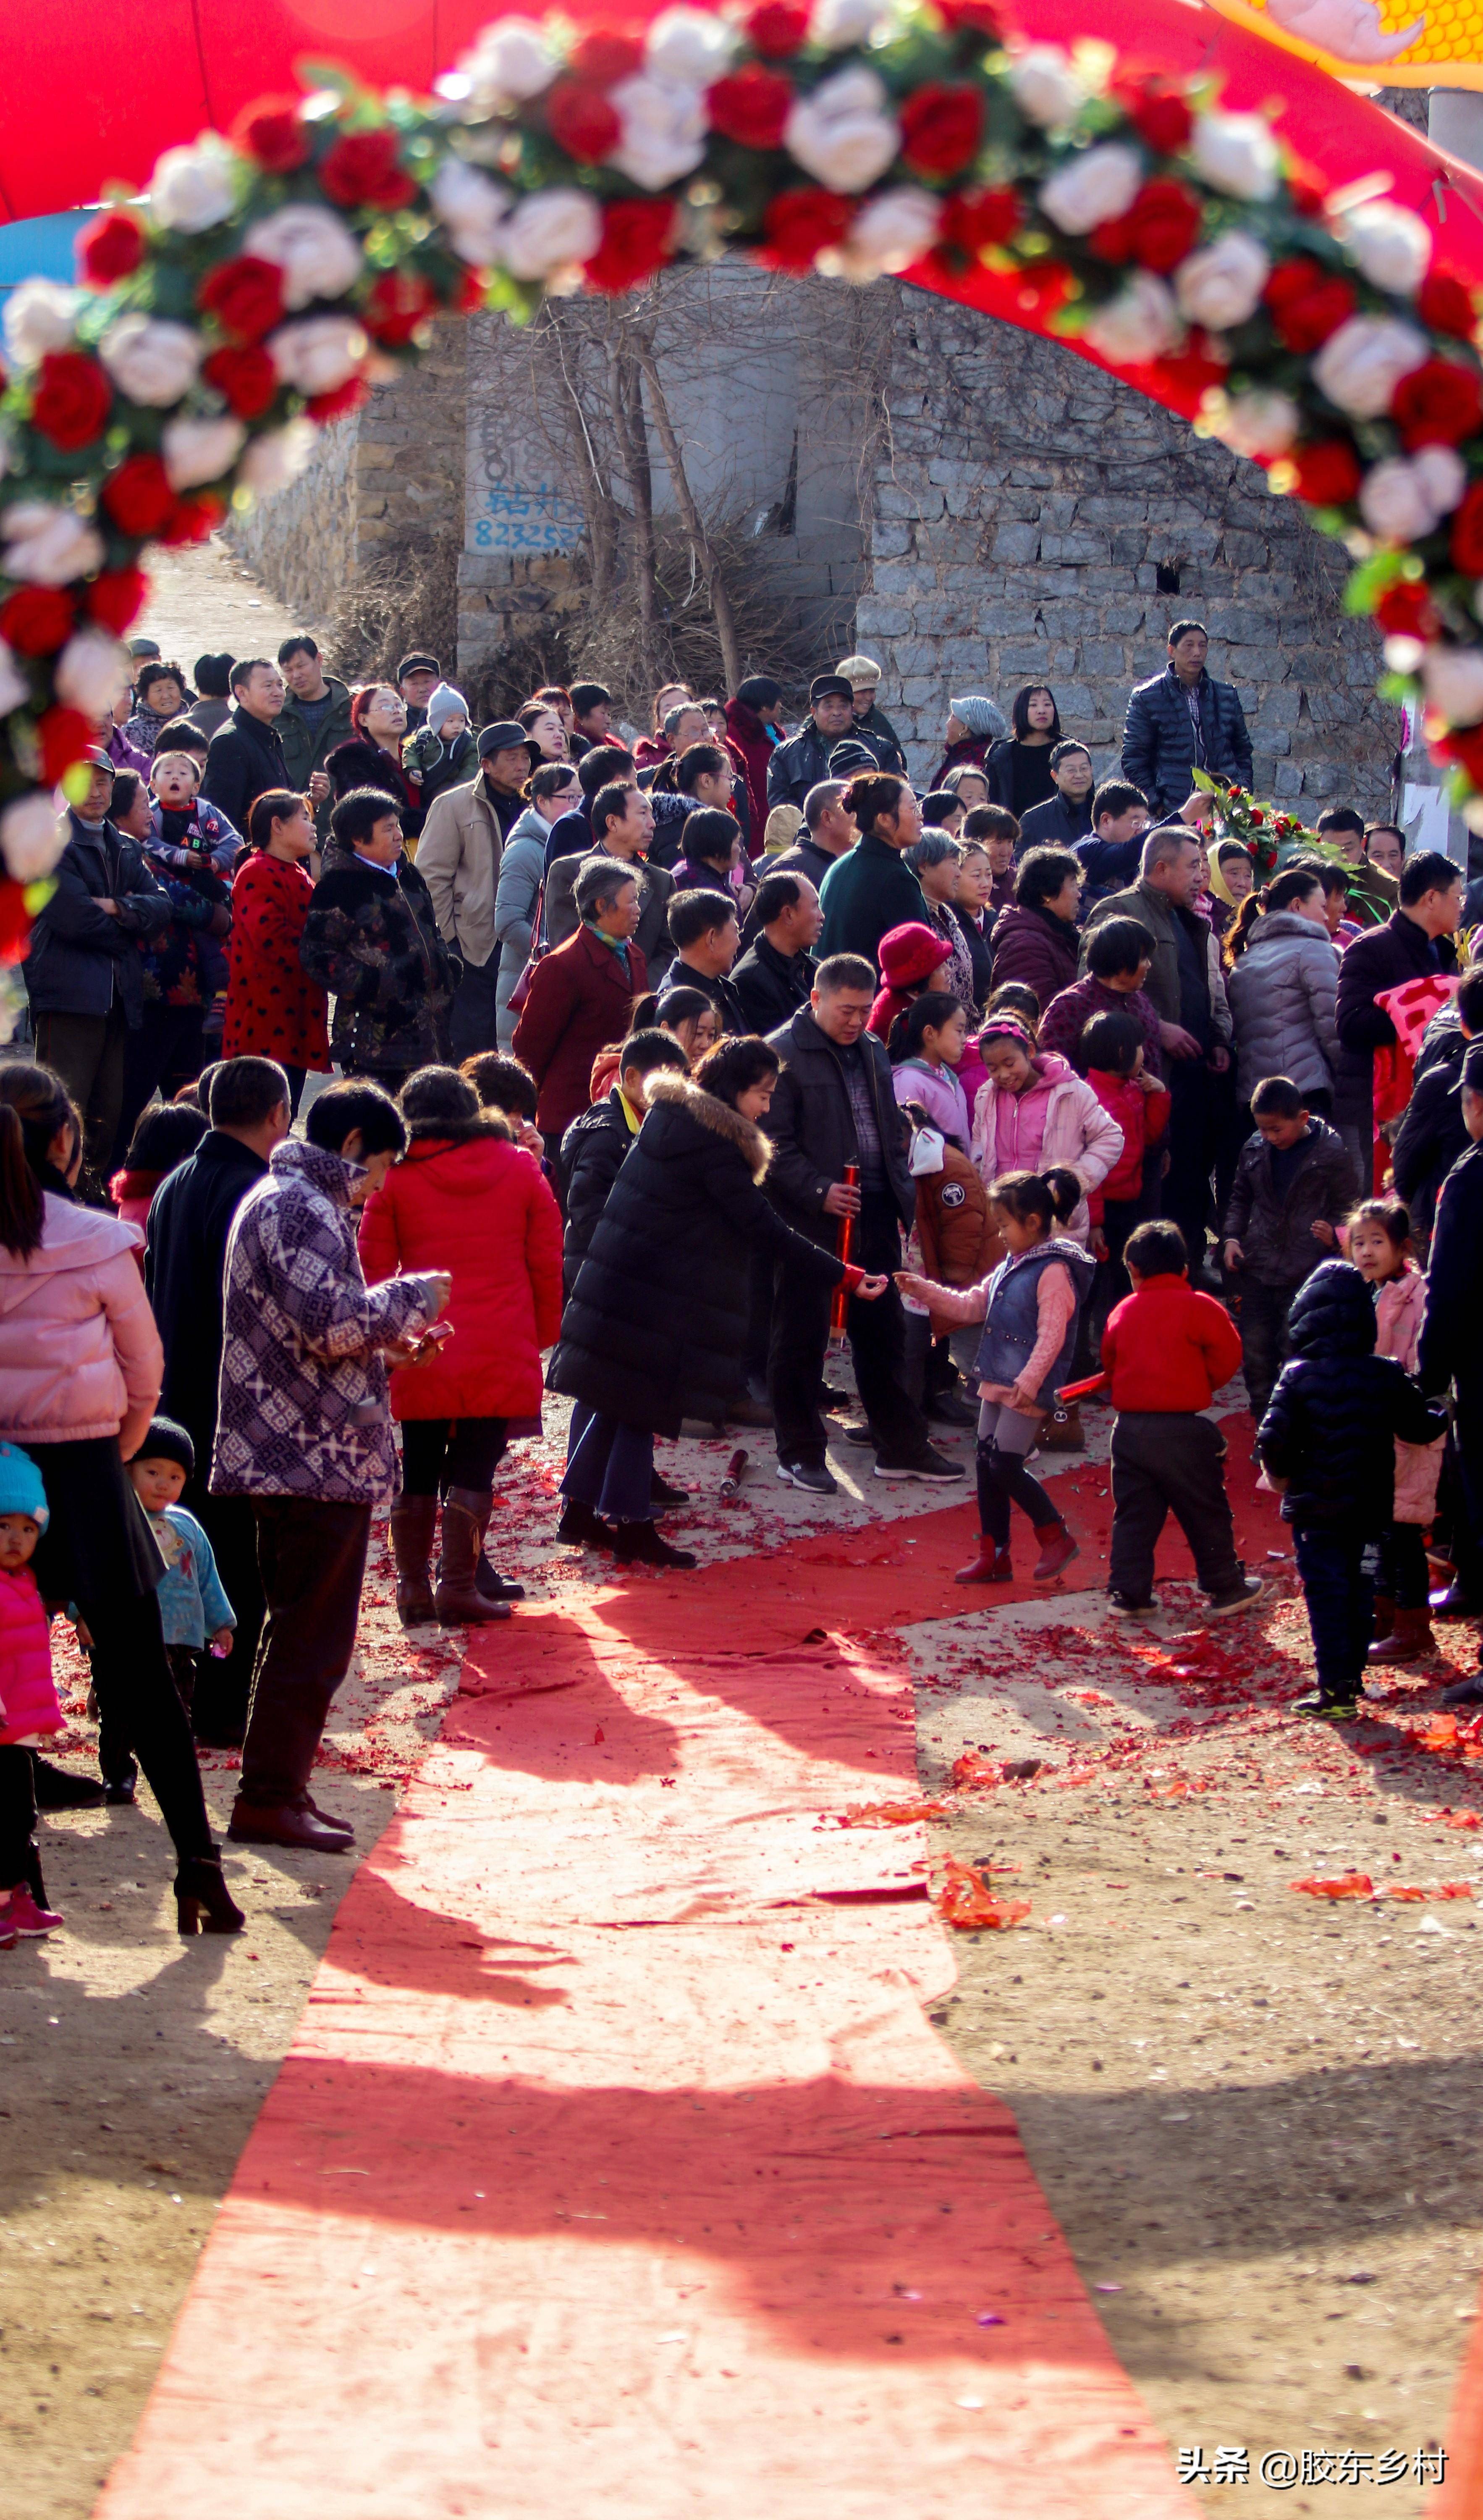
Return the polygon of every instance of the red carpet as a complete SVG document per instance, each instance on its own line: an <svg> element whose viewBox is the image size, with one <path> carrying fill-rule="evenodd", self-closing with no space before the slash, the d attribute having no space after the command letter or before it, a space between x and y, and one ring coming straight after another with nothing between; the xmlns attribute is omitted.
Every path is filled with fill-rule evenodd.
<svg viewBox="0 0 1483 2520"><path fill-rule="evenodd" d="M912 1522L813 1538L782 1554L579 1597L479 1640L438 1743L344 1902L301 2026L206 2248L138 2437L99 2505L105 2520L264 2520L603 2511L606 2520L960 2519L965 2510L1101 2520L1187 2520L1195 2509L1110 2350L1002 2104L966 2081L921 2010L953 1981L953 1952L924 1900L920 1829L842 1830L831 1814L915 1787L913 1708L892 1628L976 1605L950 1578L973 1517L965 1504ZM1083 1580L1097 1581L1105 1469L1089 1465L1056 1484L1084 1534ZM1254 1555L1277 1539L1271 1505L1250 1500Z"/></svg>

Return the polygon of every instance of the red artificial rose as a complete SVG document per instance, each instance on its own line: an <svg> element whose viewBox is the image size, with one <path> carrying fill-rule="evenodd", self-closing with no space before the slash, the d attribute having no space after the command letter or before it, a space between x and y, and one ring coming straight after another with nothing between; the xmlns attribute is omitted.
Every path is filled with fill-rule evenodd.
<svg viewBox="0 0 1483 2520"><path fill-rule="evenodd" d="M1451 556L1457 568L1470 578L1483 577L1483 483L1474 483L1468 489L1453 516L1450 537Z"/></svg>
<svg viewBox="0 0 1483 2520"><path fill-rule="evenodd" d="M1293 352L1310 353L1319 348L1356 310L1357 296L1352 285L1340 275L1327 273L1310 257L1294 257L1275 265L1263 293L1281 341Z"/></svg>
<svg viewBox="0 0 1483 2520"><path fill-rule="evenodd" d="M966 32L980 36L990 41L1000 41L1004 32L1002 17L989 0L932 0L936 13L948 30L954 33Z"/></svg>
<svg viewBox="0 0 1483 2520"><path fill-rule="evenodd" d="M223 395L232 414L247 422L261 417L270 409L281 383L272 357L260 344L222 345L204 360L202 377Z"/></svg>
<svg viewBox="0 0 1483 2520"><path fill-rule="evenodd" d="M1445 737L1428 745L1433 754L1461 768L1473 788L1483 788L1483 726L1475 725L1467 728L1450 730Z"/></svg>
<svg viewBox="0 0 1483 2520"><path fill-rule="evenodd" d="M26 585L18 588L0 608L0 635L16 652L26 655L52 654L66 644L73 626L74 608L72 597L63 589Z"/></svg>
<svg viewBox="0 0 1483 2520"><path fill-rule="evenodd" d="M189 493L177 499L157 537L164 546L175 548L203 542L222 520L226 513L226 504L217 494L202 490Z"/></svg>
<svg viewBox="0 0 1483 2520"><path fill-rule="evenodd" d="M112 390L106 374L93 358L76 351L50 351L41 360L31 407L31 425L58 449L71 454L94 442L105 426L112 403Z"/></svg>
<svg viewBox="0 0 1483 2520"><path fill-rule="evenodd" d="M391 348L406 346L438 307L440 301L434 288L417 272L392 272L382 273L373 285L361 312L368 329L378 342Z"/></svg>
<svg viewBox="0 0 1483 2520"><path fill-rule="evenodd" d="M1005 244L1017 232L1022 220L1022 205L1014 190L1005 186L966 196L952 197L944 203L940 242L973 257L985 248Z"/></svg>
<svg viewBox="0 0 1483 2520"><path fill-rule="evenodd" d="M804 271L811 269L818 251L841 244L855 213L856 204L817 188L795 188L779 193L767 205L764 215L764 242L757 258L777 268Z"/></svg>
<svg viewBox="0 0 1483 2520"><path fill-rule="evenodd" d="M611 154L621 141L621 121L616 110L603 91L572 79L559 80L544 101L548 131L559 146L580 163L597 164Z"/></svg>
<svg viewBox="0 0 1483 2520"><path fill-rule="evenodd" d="M43 783L54 787L96 740L96 723L73 708L54 705L43 712L36 722L36 733L40 743Z"/></svg>
<svg viewBox="0 0 1483 2520"><path fill-rule="evenodd" d="M140 453L126 458L103 482L99 503L112 522L127 535L143 537L155 533L172 511L175 496L160 459L154 454Z"/></svg>
<svg viewBox="0 0 1483 2520"><path fill-rule="evenodd" d="M1483 396L1477 372L1451 360L1433 357L1401 379L1392 399L1391 410L1408 451L1434 444L1458 446L1474 434L1483 420Z"/></svg>
<svg viewBox="0 0 1483 2520"><path fill-rule="evenodd" d="M340 135L330 149L318 170L322 190L341 207L371 206L387 211L405 207L416 199L417 184L399 163L399 135L386 128Z"/></svg>
<svg viewBox="0 0 1483 2520"><path fill-rule="evenodd" d="M1332 439L1298 447L1287 458L1294 472L1294 493L1307 504L1325 508L1342 506L1356 497L1362 477L1362 468L1353 446L1345 439Z"/></svg>
<svg viewBox="0 0 1483 2520"><path fill-rule="evenodd" d="M1174 155L1186 147L1193 131L1193 114L1182 92L1159 77L1151 76L1143 80L1114 83L1113 93L1146 144L1158 155Z"/></svg>
<svg viewBox="0 0 1483 2520"><path fill-rule="evenodd" d="M930 178L949 178L964 171L975 158L982 138L983 109L979 93L969 86L929 83L905 100L900 111L902 159L915 174Z"/></svg>
<svg viewBox="0 0 1483 2520"><path fill-rule="evenodd" d="M150 591L149 581L144 571L134 565L102 573L86 586L84 600L88 617L118 636L122 636L143 608Z"/></svg>
<svg viewBox="0 0 1483 2520"><path fill-rule="evenodd" d="M1224 384L1228 370L1226 361L1215 352L1209 336L1199 329L1192 331L1184 348L1152 363L1171 399L1171 405L1193 417L1207 388Z"/></svg>
<svg viewBox="0 0 1483 2520"><path fill-rule="evenodd" d="M630 34L594 29L582 35L572 47L567 66L572 75L582 82L600 87L615 85L640 71L644 62L644 46L641 38Z"/></svg>
<svg viewBox="0 0 1483 2520"><path fill-rule="evenodd" d="M135 272L144 256L145 241L138 220L122 210L111 208L100 212L77 236L74 248L79 276L92 287L105 289Z"/></svg>
<svg viewBox="0 0 1483 2520"><path fill-rule="evenodd" d="M337 387L307 399L304 406L305 415L316 424L323 426L361 407L369 397L370 387L362 377L350 377Z"/></svg>
<svg viewBox="0 0 1483 2520"><path fill-rule="evenodd" d="M1428 644L1436 638L1440 629L1440 620L1426 585L1420 580L1397 580L1386 588L1375 603L1373 610L1377 624L1386 636L1414 638Z"/></svg>
<svg viewBox="0 0 1483 2520"><path fill-rule="evenodd" d="M767 59L786 58L800 50L807 37L810 15L808 8L793 5L793 0L762 0L762 4L748 14L743 22L745 36L755 52Z"/></svg>
<svg viewBox="0 0 1483 2520"><path fill-rule="evenodd" d="M258 340L282 322L286 311L283 292L284 273L279 265L260 256L239 255L215 267L201 280L196 292L197 306L214 318L223 331L242 340Z"/></svg>
<svg viewBox="0 0 1483 2520"><path fill-rule="evenodd" d="M13 964L22 958L32 924L31 917L25 906L26 887L8 879L0 879L0 963Z"/></svg>
<svg viewBox="0 0 1483 2520"><path fill-rule="evenodd" d="M233 141L266 172L283 175L303 165L309 155L309 137L301 117L301 100L290 97L263 97L242 110L232 126L231 135Z"/></svg>
<svg viewBox="0 0 1483 2520"><path fill-rule="evenodd" d="M672 258L676 206L664 199L628 199L603 203L603 239L597 252L583 267L591 288L607 293L620 293L650 277Z"/></svg>
<svg viewBox="0 0 1483 2520"><path fill-rule="evenodd" d="M466 268L461 274L454 296L449 302L451 312L465 315L480 310L484 305L487 282L476 268Z"/></svg>
<svg viewBox="0 0 1483 2520"><path fill-rule="evenodd" d="M1144 184L1121 224L1127 228L1131 259L1155 273L1169 273L1182 261L1197 240L1202 214L1200 202L1182 182L1171 178L1154 178Z"/></svg>
<svg viewBox="0 0 1483 2520"><path fill-rule="evenodd" d="M710 124L723 137L754 150L769 151L779 149L795 98L789 79L755 63L715 82L706 93Z"/></svg>
<svg viewBox="0 0 1483 2520"><path fill-rule="evenodd" d="M1431 330L1451 337L1471 339L1476 325L1477 315L1471 291L1462 281L1449 273L1430 271L1421 283L1416 301L1418 318Z"/></svg>

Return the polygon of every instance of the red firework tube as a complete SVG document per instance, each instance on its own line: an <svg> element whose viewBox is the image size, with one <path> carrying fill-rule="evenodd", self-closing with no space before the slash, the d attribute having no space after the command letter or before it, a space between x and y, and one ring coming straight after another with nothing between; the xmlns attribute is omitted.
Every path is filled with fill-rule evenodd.
<svg viewBox="0 0 1483 2520"><path fill-rule="evenodd" d="M1055 1394L1056 1401L1062 1405L1070 1405L1105 1386L1109 1376L1104 1372L1101 1372L1094 1376L1057 1388Z"/></svg>
<svg viewBox="0 0 1483 2520"><path fill-rule="evenodd" d="M831 1336L837 1340L844 1337L849 1296L845 1285L843 1281L835 1287L831 1303ZM839 1219L836 1237L836 1253L841 1262L848 1264L851 1260L856 1217L846 1214ZM853 1163L844 1168L843 1180L848 1187L859 1187L859 1167Z"/></svg>

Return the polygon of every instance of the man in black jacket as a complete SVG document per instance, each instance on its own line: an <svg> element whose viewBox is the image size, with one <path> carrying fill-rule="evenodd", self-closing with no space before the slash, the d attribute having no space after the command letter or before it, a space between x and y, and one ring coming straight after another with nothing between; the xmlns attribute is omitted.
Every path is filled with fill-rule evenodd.
<svg viewBox="0 0 1483 2520"><path fill-rule="evenodd" d="M249 808L258 795L292 787L284 749L276 725L285 705L288 689L278 665L264 658L248 658L232 664L231 681L234 705L229 719L210 740L201 794L221 811L241 833L247 831Z"/></svg>
<svg viewBox="0 0 1483 2520"><path fill-rule="evenodd" d="M1093 802L1094 771L1091 755L1083 744L1066 741L1054 746L1049 760L1056 794L1029 810L1023 818L1016 856L1022 858L1032 847L1047 846L1069 848L1092 833L1094 826Z"/></svg>
<svg viewBox="0 0 1483 2520"><path fill-rule="evenodd" d="M150 1207L144 1278L165 1351L161 1410L189 1429L199 1463L184 1500L206 1530L238 1625L231 1657L203 1662L191 1711L197 1737L215 1746L236 1746L244 1738L249 1688L264 1612L253 1513L247 1498L213 1496L205 1486L215 1435L223 1329L223 1277L227 1243L236 1212L250 1190L267 1174L271 1149L290 1134L290 1083L278 1063L251 1056L222 1061L211 1074L209 1098L210 1130L188 1160L165 1179Z"/></svg>
<svg viewBox="0 0 1483 2520"><path fill-rule="evenodd" d="M802 875L775 870L763 877L754 905L760 919L754 943L736 966L731 975L748 1029L764 1036L785 1023L809 1000L818 968L812 953L822 927L823 916L815 886Z"/></svg>
<svg viewBox="0 0 1483 2520"><path fill-rule="evenodd" d="M39 1058L62 1077L84 1121L84 1195L104 1204L109 1165L122 1105L126 1036L141 1029L145 983L139 947L165 933L172 907L133 842L123 837L109 818L114 768L107 753L94 747L85 754L91 779L86 796L67 815L67 837L52 877L52 892L32 927L22 966Z"/></svg>
<svg viewBox="0 0 1483 2520"><path fill-rule="evenodd" d="M594 1104L569 1124L562 1139L561 1157L565 1195L562 1260L563 1293L568 1297L614 1181L637 1137L646 1112L645 1080L662 1069L688 1074L688 1059L674 1035L654 1026L631 1035L623 1044L620 1078L603 1102Z"/></svg>
<svg viewBox="0 0 1483 2520"><path fill-rule="evenodd" d="M859 838L858 823L843 801L848 782L832 777L812 788L803 803L804 824L790 849L758 862L766 874L794 874L804 876L818 891L834 859L847 854ZM755 896L742 924L742 941L744 950L753 944L760 928Z"/></svg>
<svg viewBox="0 0 1483 2520"><path fill-rule="evenodd" d="M1416 979L1455 971L1456 955L1452 940L1461 918L1463 871L1440 851L1422 851L1411 856L1402 870L1399 909L1382 924L1357 936L1341 957L1335 1012L1339 1044L1334 1121L1360 1162L1362 1183L1370 1182L1373 1124L1373 1059L1375 1051L1395 1043L1397 1035L1389 1016L1374 1003L1376 996Z"/></svg>
<svg viewBox="0 0 1483 2520"><path fill-rule="evenodd" d="M1196 620L1176 621L1168 635L1168 663L1164 671L1136 687L1130 696L1122 742L1122 775L1146 794L1156 817L1176 812L1193 788L1193 767L1249 789L1252 779L1252 749L1241 704L1235 687L1214 681L1207 672L1208 633Z"/></svg>
<svg viewBox="0 0 1483 2520"><path fill-rule="evenodd" d="M664 982L665 991L683 986L700 990L717 1010L723 1033L742 1034L750 1030L729 973L737 958L740 936L735 895L696 887L673 893L666 914L670 937L676 951Z"/></svg>
<svg viewBox="0 0 1483 2520"><path fill-rule="evenodd" d="M1415 1376L1427 1397L1441 1397L1451 1384L1456 1397L1452 1436L1468 1525L1462 1550L1455 1552L1459 1590L1471 1603L1478 1601L1483 1575L1483 1043L1473 1043L1463 1057L1461 1086L1461 1112L1470 1145L1443 1182L1438 1197L1427 1276L1427 1293ZM1443 1705L1483 1705L1483 1671L1444 1690Z"/></svg>
<svg viewBox="0 0 1483 2520"><path fill-rule="evenodd" d="M1391 1153L1396 1192L1407 1204L1414 1234L1424 1243L1431 1232L1436 1202L1443 1180L1471 1145L1461 1113L1461 1089L1462 1066L1469 1042L1483 1033L1483 970L1473 969L1462 979L1456 999L1429 1022L1416 1064L1413 1094Z"/></svg>
<svg viewBox="0 0 1483 2520"><path fill-rule="evenodd" d="M816 676L809 690L810 721L797 735L775 748L768 765L767 797L768 809L786 802L802 807L809 790L830 775L830 755L839 740L851 732L853 725L853 695L850 683L838 673Z"/></svg>
<svg viewBox="0 0 1483 2520"><path fill-rule="evenodd" d="M906 1161L910 1131L896 1104L885 1048L866 1029L876 991L876 970L861 957L840 954L820 965L808 1006L769 1038L785 1063L764 1125L776 1148L765 1187L786 1221L824 1248L835 1247L840 1220L856 1219L851 1260L870 1274L890 1274L901 1267L901 1236L916 1218L916 1190ZM776 1281L769 1374L781 1480L819 1494L834 1494L819 1399L830 1331L830 1297L781 1263ZM929 1444L924 1417L906 1389L903 1306L893 1282L877 1301L849 1303L847 1324L857 1383L880 1478L953 1482L964 1471ZM857 1168L857 1186L844 1179L849 1166Z"/></svg>

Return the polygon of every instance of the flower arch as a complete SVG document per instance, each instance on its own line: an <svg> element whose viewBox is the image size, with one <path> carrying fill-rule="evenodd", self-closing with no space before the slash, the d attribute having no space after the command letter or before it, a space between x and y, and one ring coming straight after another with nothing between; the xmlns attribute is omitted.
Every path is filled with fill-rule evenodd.
<svg viewBox="0 0 1483 2520"><path fill-rule="evenodd" d="M1209 78L1133 72L1106 44L1031 42L1005 29L991 0L745 0L733 12L668 7L643 30L506 16L486 27L432 99L370 92L329 72L309 95L260 101L223 136L165 151L143 198L107 206L79 239L79 287L24 283L7 304L0 453L0 954L17 957L57 849L50 788L86 780L81 754L117 683L119 639L146 600L145 550L202 538L241 500L292 478L322 426L420 349L435 313L486 304L523 321L547 292L628 291L672 263L740 251L770 267L865 283L887 271L954 295L988 279L1001 311L1057 337L1267 469L1274 492L1300 498L1355 558L1349 602L1377 618L1396 694L1417 697L1469 813L1483 818L1483 380L1473 288L1417 212L1390 201L1384 172L1332 193L1254 112L1230 110Z"/></svg>

